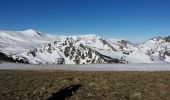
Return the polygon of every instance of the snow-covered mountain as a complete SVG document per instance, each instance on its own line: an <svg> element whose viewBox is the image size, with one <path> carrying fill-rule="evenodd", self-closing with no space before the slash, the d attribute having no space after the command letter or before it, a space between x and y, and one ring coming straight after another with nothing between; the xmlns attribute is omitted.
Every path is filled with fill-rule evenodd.
<svg viewBox="0 0 170 100"><path fill-rule="evenodd" d="M148 55L149 55L151 59L155 62L170 62L170 36L166 37L158 37L151 39L144 43L138 46L138 48L141 49L139 50L144 52Z"/></svg>
<svg viewBox="0 0 170 100"><path fill-rule="evenodd" d="M30 30L20 31L11 32L13 31L0 31L0 48L1 52L3 52L8 55L23 53L24 52L35 48L40 47L40 45L44 43L51 42L50 38L49 38L40 32L38 32L32 29L28 29Z"/></svg>
<svg viewBox="0 0 170 100"><path fill-rule="evenodd" d="M23 62L33 64L80 64L103 63L165 63L170 62L170 37L166 37L162 38L160 37L152 39L148 41L143 44L136 46L126 40L116 39L105 39L99 36L94 35L92 34L76 36L57 36L46 34L41 33L31 29L28 30L11 32L13 31L0 31L0 59L4 59L11 60L15 62Z"/></svg>

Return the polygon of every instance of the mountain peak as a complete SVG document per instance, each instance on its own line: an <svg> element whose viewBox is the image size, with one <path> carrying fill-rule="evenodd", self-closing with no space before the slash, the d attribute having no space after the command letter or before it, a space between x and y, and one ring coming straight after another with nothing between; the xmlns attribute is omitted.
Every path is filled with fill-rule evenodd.
<svg viewBox="0 0 170 100"><path fill-rule="evenodd" d="M166 42L170 42L170 35L166 37L164 37L164 38Z"/></svg>
<svg viewBox="0 0 170 100"><path fill-rule="evenodd" d="M32 29L26 29L28 30L24 30L24 32L38 32L36 30Z"/></svg>
<svg viewBox="0 0 170 100"><path fill-rule="evenodd" d="M95 34L87 34L85 35L80 35L77 37L88 38L88 39L91 38L101 38L101 37Z"/></svg>
<svg viewBox="0 0 170 100"><path fill-rule="evenodd" d="M21 31L19 32L23 33L28 36L44 36L42 33L37 31L33 29L26 29L28 30Z"/></svg>

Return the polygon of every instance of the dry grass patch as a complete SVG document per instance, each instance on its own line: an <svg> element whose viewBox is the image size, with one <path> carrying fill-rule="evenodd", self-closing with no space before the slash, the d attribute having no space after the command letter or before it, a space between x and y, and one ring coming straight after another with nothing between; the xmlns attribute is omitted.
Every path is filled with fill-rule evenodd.
<svg viewBox="0 0 170 100"><path fill-rule="evenodd" d="M62 90L64 90L68 87L76 84L80 84L81 86L75 91L74 91L72 95L68 97L66 97L66 99L71 100L169 100L170 98L170 72L89 72L57 71L0 71L0 99L3 100L10 100L8 99L15 100L21 100L25 99L30 100L45 100L52 96L52 94L57 93Z"/></svg>

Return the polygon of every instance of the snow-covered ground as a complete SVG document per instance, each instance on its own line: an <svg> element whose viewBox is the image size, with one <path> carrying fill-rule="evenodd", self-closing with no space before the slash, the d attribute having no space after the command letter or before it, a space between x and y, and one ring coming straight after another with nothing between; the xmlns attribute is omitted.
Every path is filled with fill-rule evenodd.
<svg viewBox="0 0 170 100"><path fill-rule="evenodd" d="M22 64L5 63L1 63L3 64L0 64L0 70L58 70L75 71L170 71L170 64L98 64L76 65L72 64L74 65L38 65Z"/></svg>

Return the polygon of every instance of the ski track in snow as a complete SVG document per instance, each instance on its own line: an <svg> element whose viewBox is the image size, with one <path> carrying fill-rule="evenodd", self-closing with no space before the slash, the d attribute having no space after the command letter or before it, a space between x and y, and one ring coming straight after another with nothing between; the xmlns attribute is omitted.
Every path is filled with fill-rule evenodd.
<svg viewBox="0 0 170 100"><path fill-rule="evenodd" d="M6 63L2 63L1 65L0 63L0 70L57 70L74 71L170 71L170 64L93 64L77 65L39 65L23 64Z"/></svg>

